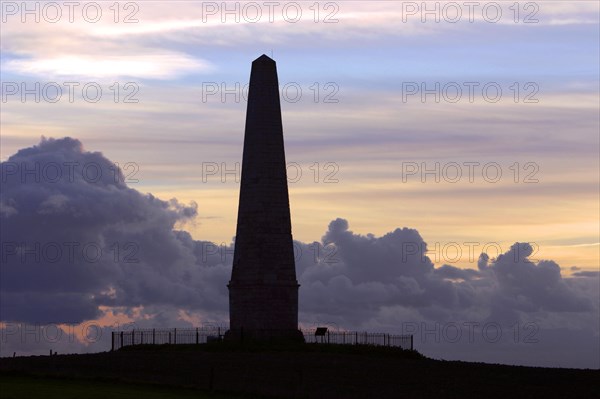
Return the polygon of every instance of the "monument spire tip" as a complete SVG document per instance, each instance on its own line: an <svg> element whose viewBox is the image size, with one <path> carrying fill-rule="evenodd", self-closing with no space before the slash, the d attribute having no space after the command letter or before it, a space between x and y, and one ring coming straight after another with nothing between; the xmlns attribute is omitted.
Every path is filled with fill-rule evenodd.
<svg viewBox="0 0 600 399"><path fill-rule="evenodd" d="M252 62L268 62L272 63L275 62L274 60L265 54L263 54L255 60Z"/></svg>

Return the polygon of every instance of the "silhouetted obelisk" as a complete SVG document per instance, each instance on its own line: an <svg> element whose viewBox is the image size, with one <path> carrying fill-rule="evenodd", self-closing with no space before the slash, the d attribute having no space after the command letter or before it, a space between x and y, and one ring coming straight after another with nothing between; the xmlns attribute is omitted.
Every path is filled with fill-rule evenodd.
<svg viewBox="0 0 600 399"><path fill-rule="evenodd" d="M296 277L290 215L278 80L275 61L263 54L252 63L247 108L237 226L232 274L229 285L230 330L227 335L229 339L266 339L279 338L304 339L298 329L298 285Z"/></svg>

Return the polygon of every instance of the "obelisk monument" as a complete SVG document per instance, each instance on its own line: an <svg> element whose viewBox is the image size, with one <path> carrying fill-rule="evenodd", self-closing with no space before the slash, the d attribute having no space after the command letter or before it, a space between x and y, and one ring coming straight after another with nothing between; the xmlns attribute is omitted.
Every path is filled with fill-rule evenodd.
<svg viewBox="0 0 600 399"><path fill-rule="evenodd" d="M230 331L226 334L228 339L267 339L280 338L304 340L298 328L298 293L299 287L296 277L290 214L278 79L275 61L263 54L252 63L247 108L237 226L232 274L229 284Z"/></svg>

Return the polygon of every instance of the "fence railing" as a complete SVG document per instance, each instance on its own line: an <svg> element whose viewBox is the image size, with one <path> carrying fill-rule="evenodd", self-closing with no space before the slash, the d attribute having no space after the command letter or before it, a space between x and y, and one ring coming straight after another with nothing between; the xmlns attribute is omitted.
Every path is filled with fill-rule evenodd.
<svg viewBox="0 0 600 399"><path fill-rule="evenodd" d="M126 346L150 344L201 344L213 341L219 341L223 339L226 329L219 327L213 328L184 328L162 329L140 329L125 331L113 331L111 345L113 351ZM413 335L397 335L382 333L375 333L351 331L340 331L336 330L328 331L323 335L316 335L314 329L300 329L307 343L334 344L387 346L398 347L413 350Z"/></svg>
<svg viewBox="0 0 600 399"><path fill-rule="evenodd" d="M186 328L180 329L175 328L171 329L141 329L126 331L113 331L111 349L115 350L125 346L148 344L199 344L206 343L212 340L218 340L222 339L224 331L220 328L214 329Z"/></svg>
<svg viewBox="0 0 600 399"><path fill-rule="evenodd" d="M383 333L375 333L351 331L327 331L323 336L316 336L313 330L309 333L303 331L305 342L310 343L320 343L343 344L355 345L360 344L383 346L388 346L401 347L404 349L413 349L413 335L395 335Z"/></svg>

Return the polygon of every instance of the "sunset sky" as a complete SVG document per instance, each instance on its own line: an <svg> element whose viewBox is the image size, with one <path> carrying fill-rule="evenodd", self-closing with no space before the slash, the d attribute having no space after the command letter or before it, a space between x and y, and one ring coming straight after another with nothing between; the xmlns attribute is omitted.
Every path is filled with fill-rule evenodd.
<svg viewBox="0 0 600 399"><path fill-rule="evenodd" d="M248 83L251 62L263 53L276 59L282 95L282 111L294 239L308 244L336 234L330 222L342 218L357 239L382 237L404 227L417 230L436 269L446 265L476 270L482 249L493 259L517 242L532 244L531 261L551 260L560 266L561 279L586 272L595 279L582 295L595 303L578 322L598 340L598 274L600 262L599 153L599 4L595 1L481 2L472 10L461 2L428 2L430 14L422 12L422 2L356 1L278 3L272 11L266 3L229 3L229 14L219 2L120 2L117 16L111 2L98 2L103 13L95 23L96 8L75 7L70 23L68 7L62 5L59 19L55 9L39 2L39 21L22 11L20 3L2 2L2 85L0 159L4 162L20 150L40 144L41 137L59 139L67 136L82 142L84 151L97 152L122 167L128 187L166 201L176 197L182 209L196 202L196 216L174 218L175 229L189 232L192 239L230 246L235 232L240 179L230 172L241 162L246 105L242 88ZM176 314L199 321L213 308L202 306L182 311L175 302ZM391 322L365 320L348 321L348 328L357 325L389 329ZM103 89L97 103L81 95L86 83L93 98L96 86ZM109 304L94 319L115 320ZM40 101L21 89L35 89L38 82ZM128 305L127 316L132 321L139 306ZM551 365L553 360L539 358L529 363ZM547 325L571 323L559 316ZM406 320L415 315L410 310L399 314ZM69 102L69 85L74 88L74 98ZM580 364L599 366L590 358ZM516 364L528 363L516 355ZM63 91L58 100L56 86Z"/></svg>

